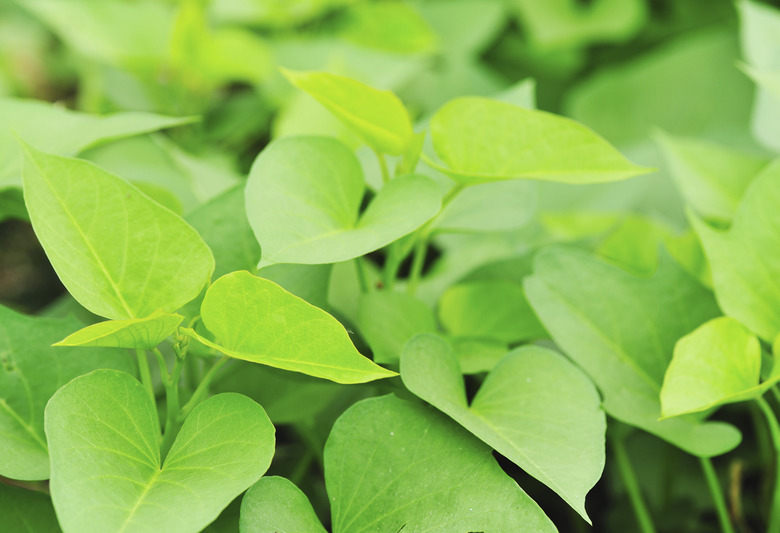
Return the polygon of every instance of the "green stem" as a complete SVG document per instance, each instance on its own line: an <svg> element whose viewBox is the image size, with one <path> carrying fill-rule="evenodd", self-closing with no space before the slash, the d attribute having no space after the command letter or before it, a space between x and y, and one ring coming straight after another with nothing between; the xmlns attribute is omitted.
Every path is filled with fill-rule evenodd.
<svg viewBox="0 0 780 533"><path fill-rule="evenodd" d="M152 353L154 354L158 364L160 371L161 379L165 388L169 387L170 378L167 367L167 364L162 354L159 349L155 347L152 349Z"/></svg>
<svg viewBox="0 0 780 533"><path fill-rule="evenodd" d="M723 533L735 533L727 507L725 499L715 470L709 458L700 457L700 463L713 499L720 524Z"/></svg>
<svg viewBox="0 0 780 533"><path fill-rule="evenodd" d="M376 150L373 150L378 160L382 176L383 183L388 183L390 180L390 175L386 160L385 159L383 154Z"/></svg>
<svg viewBox="0 0 780 533"><path fill-rule="evenodd" d="M362 257L358 257L354 259L360 291L363 295L369 292L369 288L368 277L364 261Z"/></svg>
<svg viewBox="0 0 780 533"><path fill-rule="evenodd" d="M655 528L645 503L634 471L630 461L622 439L616 437L611 439L614 454L621 477L626 488L640 528L641 533L655 533Z"/></svg>
<svg viewBox="0 0 780 533"><path fill-rule="evenodd" d="M180 410L179 393L179 384L184 360L177 358L170 376L166 385L166 419L161 448L161 460L165 458L179 430L179 414Z"/></svg>
<svg viewBox="0 0 780 533"><path fill-rule="evenodd" d="M427 254L427 234L418 236L414 247L412 264L407 285L407 292L410 296L415 294L420 280L422 271ZM428 233L422 231L420 233Z"/></svg>
<svg viewBox="0 0 780 533"><path fill-rule="evenodd" d="M223 356L213 364L187 403L182 408L178 417L179 421L183 421L189 414L195 406L197 406L208 393L210 385L217 373L231 358L227 356Z"/></svg>
<svg viewBox="0 0 780 533"><path fill-rule="evenodd" d="M398 246L396 242L392 242L387 248L387 254L385 260L382 277L385 290L392 290L394 287L397 274L400 265L400 261L398 259Z"/></svg>
<svg viewBox="0 0 780 533"><path fill-rule="evenodd" d="M145 350L141 349L136 349L137 362L142 382L147 390L153 405L156 405L156 399L148 361Z"/></svg>
<svg viewBox="0 0 780 533"><path fill-rule="evenodd" d="M775 454L775 481L773 491L772 502L767 533L780 533L780 425L775 415L770 406L763 397L759 397L755 400L763 413L766 420Z"/></svg>
<svg viewBox="0 0 780 533"><path fill-rule="evenodd" d="M776 386L774 386L770 389L775 399L778 403L780 406L780 390L779 392Z"/></svg>

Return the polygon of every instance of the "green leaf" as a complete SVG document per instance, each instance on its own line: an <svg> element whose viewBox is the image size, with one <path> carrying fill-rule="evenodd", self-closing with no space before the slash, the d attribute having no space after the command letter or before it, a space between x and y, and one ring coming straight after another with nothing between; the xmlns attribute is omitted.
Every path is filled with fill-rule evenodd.
<svg viewBox="0 0 780 533"><path fill-rule="evenodd" d="M514 531L521 523L524 533L555 532L555 528L541 510L495 462L488 447L448 419L430 408L389 396L362 400L350 408L337 420L325 446L325 482L331 505L333 533L351 533L375 531L397 532Z"/></svg>
<svg viewBox="0 0 780 533"><path fill-rule="evenodd" d="M438 304L438 317L443 328L451 334L457 336L489 339L510 343L547 337L546 333L529 304L522 286L516 283L499 280L480 280L450 286L442 295Z"/></svg>
<svg viewBox="0 0 780 533"><path fill-rule="evenodd" d="M579 184L617 181L651 171L631 163L607 142L584 126L569 119L541 111L527 109L503 102L479 97L462 97L451 101L442 107L431 120L431 132L434 149L445 165L428 162L458 182L466 185L511 179L530 179Z"/></svg>
<svg viewBox="0 0 780 533"><path fill-rule="evenodd" d="M719 304L725 314L738 320L767 341L772 341L780 331L780 215L777 210L780 200L780 162L774 162L758 175L746 192L743 200L738 209L731 227L728 231L718 231L691 214L691 222L700 238L711 265L715 293Z"/></svg>
<svg viewBox="0 0 780 533"><path fill-rule="evenodd" d="M202 322L219 342L211 342L191 330L183 330L204 344L232 357L343 383L360 383L393 376L395 373L378 366L360 354L352 344L344 327L328 313L291 294L272 282L243 271L226 275L215 281L207 291L201 309Z"/></svg>
<svg viewBox="0 0 780 533"><path fill-rule="evenodd" d="M450 344L459 363L462 374L476 374L490 371L502 359L506 356L509 351L508 345L495 340L455 337L448 339Z"/></svg>
<svg viewBox="0 0 780 533"><path fill-rule="evenodd" d="M53 396L46 409L46 433L51 449L51 492L58 518L65 532L146 531L197 532L212 522L233 499L259 479L268 467L274 452L274 429L262 408L250 399L238 394L221 394L210 398L197 406L186 419L165 459L161 462L159 443L160 433L156 410L143 386L129 375L114 371L97 371L69 382Z"/></svg>
<svg viewBox="0 0 780 533"><path fill-rule="evenodd" d="M87 348L55 348L50 345L82 325L72 317L64 319L36 318L19 314L0 305L0 476L24 480L40 480L49 478L49 464L48 449L44 433L44 407L51 396L63 385L78 376L99 368L113 368L130 372L134 371L134 363L123 350L94 350Z"/></svg>
<svg viewBox="0 0 780 533"><path fill-rule="evenodd" d="M719 422L703 422L692 416L659 421L662 412L659 397L664 374L672 357L674 342L719 312L711 294L665 256L653 278L639 278L597 259L582 251L553 248L541 252L536 257L534 274L525 281L526 294L533 308L557 345L587 372L602 392L606 412L621 421L649 432L695 455L712 456L728 452L740 442L740 434L733 426Z"/></svg>
<svg viewBox="0 0 780 533"><path fill-rule="evenodd" d="M208 247L194 230L178 216L150 199L130 184L86 161L50 155L24 145L26 160L24 171L25 199L35 232L60 279L76 300L93 313L112 319L143 318L160 309L171 313L197 296L214 271L214 259Z"/></svg>
<svg viewBox="0 0 780 533"><path fill-rule="evenodd" d="M46 152L67 156L72 156L103 141L107 141L140 134L193 122L191 117L169 117L146 113L130 112L104 116L99 116L67 110L62 107L39 101L9 98L0 98L0 114L3 118L3 122L0 126L0 160L4 161L0 174L0 187L18 184L16 179L20 177L23 157L13 136L13 133Z"/></svg>
<svg viewBox="0 0 780 533"><path fill-rule="evenodd" d="M432 51L436 43L436 36L429 25L417 10L417 6L402 1L387 1L379 3L359 3L344 13L345 19L340 33L341 37L365 47L375 48L398 54L411 54Z"/></svg>
<svg viewBox="0 0 780 533"><path fill-rule="evenodd" d="M667 163L681 193L687 202L697 213L706 218L728 221L732 219L746 189L753 179L770 161L766 158L753 155L710 142L662 134L658 134L656 138L665 156Z"/></svg>
<svg viewBox="0 0 780 533"><path fill-rule="evenodd" d="M61 533L51 500L46 494L0 483L0 514L3 518L3 528L10 533Z"/></svg>
<svg viewBox="0 0 780 533"><path fill-rule="evenodd" d="M436 319L430 307L419 299L405 293L386 291L374 291L361 296L358 309L357 324L362 334L372 349L374 360L380 363L398 364L405 343L417 334L437 331Z"/></svg>
<svg viewBox="0 0 780 533"><path fill-rule="evenodd" d="M112 320L101 322L85 327L53 345L56 346L86 346L109 347L150 350L155 347L175 331L183 319L183 315L175 314L169 314L158 311L146 318L138 319Z"/></svg>
<svg viewBox="0 0 780 533"><path fill-rule="evenodd" d="M293 85L308 93L327 108L374 150L391 155L401 155L408 149L414 134L408 112L397 96L390 91L378 90L350 78L324 72L296 72L284 69L283 72Z"/></svg>
<svg viewBox="0 0 780 533"><path fill-rule="evenodd" d="M326 532L316 515L308 499L295 484L283 477L272 476L262 478L247 491L242 500L241 508L240 533L268 533L291 532L322 533Z"/></svg>
<svg viewBox="0 0 780 533"><path fill-rule="evenodd" d="M529 222L536 210L537 196L535 184L522 181L505 181L503 182L487 183L465 189L461 192L443 209L434 226L437 231L456 232L477 232L504 231L516 229Z"/></svg>
<svg viewBox="0 0 780 533"><path fill-rule="evenodd" d="M601 242L596 250L599 255L629 271L641 275L650 276L658 267L658 249L661 244L672 238L672 233L671 229L651 218L639 215L629 214L623 218Z"/></svg>
<svg viewBox="0 0 780 533"><path fill-rule="evenodd" d="M340 262L363 255L382 247L415 230L439 211L441 194L435 182L423 176L409 175L393 179L384 186L361 215L359 210L366 187L358 160L351 151L338 141L324 137L291 137L273 141L259 156L251 169L246 191L247 214L263 253L261 266L276 263L295 263L318 264Z"/></svg>
<svg viewBox="0 0 780 533"><path fill-rule="evenodd" d="M761 347L758 339L738 321L728 317L720 317L707 322L679 340L675 346L674 355L665 376L661 393L662 414L665 418L683 414L702 411L725 404L743 401L759 397L780 379L776 372L765 382L759 385L761 365Z"/></svg>
<svg viewBox="0 0 780 533"><path fill-rule="evenodd" d="M581 371L560 355L541 347L525 347L512 351L494 367L469 405L460 368L452 349L445 341L435 335L419 335L406 344L401 361L401 374L404 383L410 391L442 411L558 494L590 524L590 520L585 510L585 495L601 477L605 460L604 448L606 420L600 405L600 398L593 384Z"/></svg>

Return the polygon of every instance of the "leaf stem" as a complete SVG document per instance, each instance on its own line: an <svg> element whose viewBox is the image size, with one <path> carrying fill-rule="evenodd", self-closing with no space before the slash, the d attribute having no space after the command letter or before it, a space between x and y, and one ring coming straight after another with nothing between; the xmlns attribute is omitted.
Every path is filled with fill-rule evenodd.
<svg viewBox="0 0 780 533"><path fill-rule="evenodd" d="M154 347L151 352L155 355L160 371L161 379L165 388L169 387L170 375L169 377L168 371L167 364L162 354L158 348Z"/></svg>
<svg viewBox="0 0 780 533"><path fill-rule="evenodd" d="M363 257L356 257L354 260L355 265L357 274L357 277L361 293L365 294L369 292L369 288L368 277Z"/></svg>
<svg viewBox="0 0 780 533"><path fill-rule="evenodd" d="M611 440L614 454L621 477L626 488L639 525L641 533L655 533L655 528L642 495L637 479L626 450L622 438L614 437Z"/></svg>
<svg viewBox="0 0 780 533"><path fill-rule="evenodd" d="M730 515L728 511L725 499L715 470L709 458L700 457L700 463L713 499L720 524L723 533L734 533L735 531L732 525Z"/></svg>
<svg viewBox="0 0 780 533"><path fill-rule="evenodd" d="M414 246L413 258L407 285L407 293L410 295L414 295L417 289L427 254L427 244L428 238L427 234L418 236Z"/></svg>
<svg viewBox="0 0 780 533"><path fill-rule="evenodd" d="M173 370L166 385L166 417L165 426L161 448L161 459L164 460L178 433L180 405L179 398L179 383L184 360L177 358L174 364Z"/></svg>
<svg viewBox="0 0 780 533"><path fill-rule="evenodd" d="M775 453L775 480L773 490L772 502L768 524L767 533L780 533L780 425L771 407L763 397L757 397L756 401L765 417L769 431L770 437Z"/></svg>
<svg viewBox="0 0 780 533"><path fill-rule="evenodd" d="M197 406L208 393L210 385L218 371L230 360L230 356L223 356L215 362L206 374L189 400L181 409L178 416L180 422L186 418L195 406Z"/></svg>
<svg viewBox="0 0 780 533"><path fill-rule="evenodd" d="M387 183L391 180L390 175L386 160L385 159L383 154L378 151L374 149L374 152L379 162L383 183Z"/></svg>
<svg viewBox="0 0 780 533"><path fill-rule="evenodd" d="M388 247L383 272L383 281L384 289L391 290L394 288L400 263L398 256L398 246L397 241L392 243Z"/></svg>
<svg viewBox="0 0 780 533"><path fill-rule="evenodd" d="M156 398L152 381L149 364L145 350L138 348L140 349L136 349L137 363L141 380L147 390L153 405L156 405Z"/></svg>

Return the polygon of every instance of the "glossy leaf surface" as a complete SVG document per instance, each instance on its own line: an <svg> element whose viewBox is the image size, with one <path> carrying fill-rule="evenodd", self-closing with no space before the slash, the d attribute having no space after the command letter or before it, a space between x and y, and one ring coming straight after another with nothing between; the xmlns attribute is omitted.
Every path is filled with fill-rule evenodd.
<svg viewBox="0 0 780 533"><path fill-rule="evenodd" d="M392 376L396 374L379 366L356 350L343 326L328 313L291 294L272 282L243 271L224 275L208 289L201 308L202 322L217 339L216 343L202 337L191 330L184 330L201 342L231 357L298 372L342 383L360 383Z"/></svg>

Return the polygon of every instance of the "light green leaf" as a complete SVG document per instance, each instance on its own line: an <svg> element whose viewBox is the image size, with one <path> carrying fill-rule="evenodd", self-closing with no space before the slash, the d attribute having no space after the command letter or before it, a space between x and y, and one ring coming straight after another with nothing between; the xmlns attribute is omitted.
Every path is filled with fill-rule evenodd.
<svg viewBox="0 0 780 533"><path fill-rule="evenodd" d="M75 377L101 367L118 369L132 372L135 365L125 352L117 350L94 350L86 348L55 348L50 345L80 326L79 322L71 317L64 319L35 318L19 314L0 305L0 475L8 478L27 480L40 480L49 478L49 464L48 449L44 433L44 407L51 396L63 385Z"/></svg>
<svg viewBox="0 0 780 533"><path fill-rule="evenodd" d="M510 343L547 337L547 333L527 301L523 288L520 284L499 280L480 280L450 286L442 295L437 306L439 320L443 328L451 334L457 336L489 339Z"/></svg>
<svg viewBox="0 0 780 533"><path fill-rule="evenodd" d="M283 477L272 476L262 478L249 489L243 497L241 506L240 533L275 533L286 532L327 533L317 517L308 499L295 484Z"/></svg>
<svg viewBox="0 0 780 533"><path fill-rule="evenodd" d="M214 343L190 330L183 330L204 344L232 357L343 383L360 383L393 376L395 373L378 366L360 354L352 344L344 327L328 313L289 293L274 283L242 271L222 276L208 289L201 308L202 321L219 342Z"/></svg>
<svg viewBox="0 0 780 533"><path fill-rule="evenodd" d="M656 137L679 189L686 201L697 213L706 218L727 221L731 220L746 189L753 179L768 163L769 159L729 148L715 143L665 134L660 134Z"/></svg>
<svg viewBox="0 0 780 533"><path fill-rule="evenodd" d="M194 230L178 216L151 200L130 184L86 161L49 155L25 145L26 161L24 171L25 199L35 232L60 279L76 300L93 313L112 319L143 318L160 309L171 313L196 297L214 270L214 259L208 247Z"/></svg>
<svg viewBox="0 0 780 533"><path fill-rule="evenodd" d="M378 90L350 78L324 72L298 72L283 70L288 79L297 87L311 95L341 120L368 145L378 152L393 155L401 155L407 150L414 134L408 112L396 95L389 91Z"/></svg>
<svg viewBox="0 0 780 533"><path fill-rule="evenodd" d="M434 148L445 165L428 162L458 182L466 185L511 179L529 179L580 184L618 181L649 172L651 170L632 164L606 141L584 126L569 119L541 111L527 109L507 103L480 97L463 97L451 101L442 107L431 120L431 132Z"/></svg>
<svg viewBox="0 0 780 533"><path fill-rule="evenodd" d="M442 211L441 216L437 218L435 225L436 231L459 232L480 232L513 230L523 226L533 217L536 207L537 193L535 184L521 181L505 181L503 182L485 183L478 186L468 188L459 193Z"/></svg>
<svg viewBox="0 0 780 533"><path fill-rule="evenodd" d="M776 207L780 204L780 161L771 164L756 177L746 192L729 231L717 231L691 214L691 222L700 238L712 268L715 295L725 314L738 320L767 341L772 341L780 331L780 215Z"/></svg>
<svg viewBox="0 0 780 533"><path fill-rule="evenodd" d="M740 433L730 425L719 422L703 422L692 416L659 421L661 410L659 397L665 371L672 357L674 342L719 312L711 294L665 256L653 278L639 278L597 259L582 251L553 248L540 252L536 257L534 273L524 284L529 301L552 338L593 380L602 392L606 412L619 420L654 434L692 454L705 457L722 454L734 448L740 441Z"/></svg>
<svg viewBox="0 0 780 533"><path fill-rule="evenodd" d="M379 531L413 533L449 533L455 531L514 531L520 523L523 533L556 532L555 528L541 510L495 462L488 447L435 410L390 396L361 401L350 408L337 420L325 446L325 482L331 505L333 533L350 533Z"/></svg>
<svg viewBox="0 0 780 533"><path fill-rule="evenodd" d="M600 397L590 380L577 368L560 355L541 347L525 347L512 351L494 367L469 405L460 368L452 349L445 341L435 335L419 335L406 344L401 361L401 374L404 383L410 391L442 411L558 494L590 524L590 520L585 510L585 495L601 477L605 460L604 448L606 420L600 405Z"/></svg>
<svg viewBox="0 0 780 533"><path fill-rule="evenodd" d="M0 98L0 114L3 118L3 122L0 126L0 160L4 161L0 174L0 187L17 184L20 177L23 157L13 136L15 134L42 150L59 155L72 156L103 141L113 140L189 123L193 121L191 117L178 118L146 113L130 112L104 116L98 116L72 111L41 101L7 98Z"/></svg>
<svg viewBox="0 0 780 533"><path fill-rule="evenodd" d="M496 341L485 339L463 338L456 337L454 338L448 338L449 342L453 349L461 370L462 374L476 374L490 371L510 351L506 344Z"/></svg>
<svg viewBox="0 0 780 533"><path fill-rule="evenodd" d="M51 500L46 494L0 483L0 514L3 518L3 528L10 533L61 533Z"/></svg>
<svg viewBox="0 0 780 533"><path fill-rule="evenodd" d="M109 347L150 350L155 347L174 332L183 319L183 315L175 314L169 314L158 311L148 317L139 319L112 320L101 322L85 327L53 345L56 346L86 346Z"/></svg>
<svg viewBox="0 0 780 533"><path fill-rule="evenodd" d="M707 322L678 341L675 346L673 358L666 372L661 393L662 415L668 417L706 410L723 404L743 401L759 397L780 379L775 371L770 379L759 385L761 365L761 347L757 338L739 322L729 317L720 317Z"/></svg>
<svg viewBox="0 0 780 533"><path fill-rule="evenodd" d="M114 371L97 371L69 382L53 396L46 409L46 433L51 449L51 492L58 518L65 533L160 531L175 533L197 532L212 522L233 499L259 479L269 466L274 452L274 429L262 408L247 397L236 394L221 394L210 398L197 406L186 419L167 456L161 461L159 442L160 434L156 410L143 386L129 375Z"/></svg>
<svg viewBox="0 0 780 533"><path fill-rule="evenodd" d="M629 214L622 219L603 239L596 250L599 255L629 271L641 275L649 276L657 269L659 260L658 255L659 246L667 240L673 237L671 229L651 218L639 215Z"/></svg>
<svg viewBox="0 0 780 533"><path fill-rule="evenodd" d="M401 1L388 1L379 3L359 3L344 13L345 17L339 36L363 46L384 50L391 53L408 54L427 52L432 51L436 43L436 36L426 21L417 10L417 6Z"/></svg>
<svg viewBox="0 0 780 533"><path fill-rule="evenodd" d="M276 263L326 264L348 260L376 250L415 230L439 211L441 194L435 182L423 176L411 175L395 178L384 186L361 215L359 210L365 190L365 184L358 160L351 151L338 141L324 137L290 137L274 141L258 157L251 169L246 191L248 218L262 249L261 266Z"/></svg>
<svg viewBox="0 0 780 533"><path fill-rule="evenodd" d="M417 334L437 331L436 319L431 308L416 297L403 293L388 291L374 291L361 296L358 309L357 324L362 334L372 349L374 360L380 363L398 364L405 343Z"/></svg>

